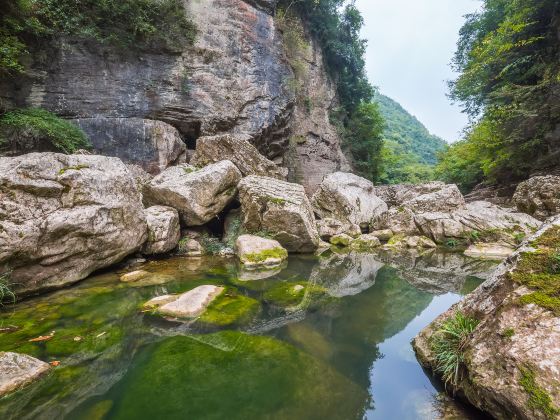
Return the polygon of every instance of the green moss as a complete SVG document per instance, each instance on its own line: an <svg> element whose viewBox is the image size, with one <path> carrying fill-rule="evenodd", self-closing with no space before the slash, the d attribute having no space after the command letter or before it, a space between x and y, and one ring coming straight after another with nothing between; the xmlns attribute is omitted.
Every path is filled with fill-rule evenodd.
<svg viewBox="0 0 560 420"><path fill-rule="evenodd" d="M76 166L71 166L63 168L57 173L60 175L62 175L66 173L67 171L72 170L77 170L86 169L90 167L87 165L74 165Z"/></svg>
<svg viewBox="0 0 560 420"><path fill-rule="evenodd" d="M549 229L545 232L538 238L531 242L531 246L536 247L543 247L553 249L560 249L560 226L554 226Z"/></svg>
<svg viewBox="0 0 560 420"><path fill-rule="evenodd" d="M264 293L264 299L269 302L275 305L285 307L295 306L301 303L306 298L312 300L325 295L326 291L323 287L305 282L297 283L299 282L284 282L273 287Z"/></svg>
<svg viewBox="0 0 560 420"><path fill-rule="evenodd" d="M531 368L526 367L520 369L521 377L520 375L519 383L528 395L529 396L528 405L532 410L542 413L549 420L557 419L560 413L560 409L554 406L552 399L545 389L544 389L537 384L535 374Z"/></svg>
<svg viewBox="0 0 560 420"><path fill-rule="evenodd" d="M553 312L556 316L560 316L560 298L551 296L545 293L539 292L535 292L530 294L522 296L519 301L524 304L535 304L539 306L547 309Z"/></svg>
<svg viewBox="0 0 560 420"><path fill-rule="evenodd" d="M287 201L287 200L277 197L269 197L271 196L267 197L267 200L272 203L282 205L286 203Z"/></svg>
<svg viewBox="0 0 560 420"><path fill-rule="evenodd" d="M352 239L347 235L344 234L340 235L336 235L331 238L329 242L333 245L339 247L348 247L352 241Z"/></svg>
<svg viewBox="0 0 560 420"><path fill-rule="evenodd" d="M502 336L506 338L511 338L515 335L515 331L514 329L510 327L511 328L507 328L502 332Z"/></svg>
<svg viewBox="0 0 560 420"><path fill-rule="evenodd" d="M224 326L241 325L246 323L253 319L260 309L260 303L256 300L246 296L241 295L237 295L228 290L215 300L207 309L199 319L200 322L222 327Z"/></svg>
<svg viewBox="0 0 560 420"><path fill-rule="evenodd" d="M393 236L388 240L387 245L390 246L398 246L404 239L405 241L405 235L403 234L398 234Z"/></svg>
<svg viewBox="0 0 560 420"><path fill-rule="evenodd" d="M186 166L182 168L185 174L190 174L198 171L199 169L195 167L191 166Z"/></svg>
<svg viewBox="0 0 560 420"><path fill-rule="evenodd" d="M242 260L248 262L257 264L262 263L270 259L278 259L283 260L288 257L288 252L284 248L278 247L272 249L268 249L258 253L250 253L242 255Z"/></svg>

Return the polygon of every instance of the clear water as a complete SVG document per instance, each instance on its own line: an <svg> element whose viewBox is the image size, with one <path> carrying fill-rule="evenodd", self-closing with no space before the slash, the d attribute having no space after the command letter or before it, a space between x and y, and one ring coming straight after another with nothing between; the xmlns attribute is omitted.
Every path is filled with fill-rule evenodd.
<svg viewBox="0 0 560 420"><path fill-rule="evenodd" d="M257 281L254 274L241 272L233 260L175 258L163 261L152 261L134 268L149 271L151 275L138 283L119 283L119 275L131 268L100 274L67 289L32 299L4 309L0 314L0 349L31 354L44 360L61 362L46 378L0 401L0 419L97 419L389 419L480 418L480 414L473 412L444 396L440 385L424 372L416 360L410 342L421 329L478 285L495 267L495 263L469 259L459 254L433 253L420 256L413 254L331 254L321 257L291 257L286 267ZM182 292L203 284L225 285L233 292L259 301L260 311L233 326L219 327L194 321L187 324L167 321L141 311L141 304L157 295ZM287 303L271 299L269 291L287 283L316 288L321 291ZM43 335L53 335L47 342L33 342L28 340Z"/></svg>

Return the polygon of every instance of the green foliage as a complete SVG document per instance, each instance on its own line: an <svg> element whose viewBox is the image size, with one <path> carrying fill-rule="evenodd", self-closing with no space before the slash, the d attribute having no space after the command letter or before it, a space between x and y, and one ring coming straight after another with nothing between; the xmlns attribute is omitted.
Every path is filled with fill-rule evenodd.
<svg viewBox="0 0 560 420"><path fill-rule="evenodd" d="M45 110L37 108L26 108L9 111L0 117L0 149L4 149L12 151L21 151L25 152L26 144L20 144L21 142L28 143L41 150L49 150L51 145L58 151L70 154L79 149L90 149L91 145L82 130L70 123Z"/></svg>
<svg viewBox="0 0 560 420"><path fill-rule="evenodd" d="M465 348L468 339L477 326L479 321L460 312L456 312L453 316L445 320L440 326L431 339L431 348L435 356L435 371L441 374L445 384L457 385L460 379L461 369L465 361Z"/></svg>
<svg viewBox="0 0 560 420"><path fill-rule="evenodd" d="M181 0L5 0L0 8L0 72L11 73L19 73L25 69L20 58L28 52L27 41L34 38L45 38L65 34L93 40L98 42L128 48L139 46L175 51L180 49L183 44L193 42L197 30L186 16Z"/></svg>
<svg viewBox="0 0 560 420"><path fill-rule="evenodd" d="M515 335L515 331L514 329L510 327L511 328L507 328L502 332L502 336L506 338L511 338Z"/></svg>
<svg viewBox="0 0 560 420"><path fill-rule="evenodd" d="M226 245L217 238L216 237L212 237L207 234L203 234L201 238L200 242L206 254L213 255L217 255L226 248Z"/></svg>
<svg viewBox="0 0 560 420"><path fill-rule="evenodd" d="M386 142L394 142L402 147L402 153L408 153L413 157L415 162L419 164L434 165L437 163L437 153L445 149L447 143L442 139L437 136L430 134L424 125L404 109L401 105L390 98L380 94L375 94L375 101L379 104L379 109L386 123L386 127L384 133L384 138Z"/></svg>
<svg viewBox="0 0 560 420"><path fill-rule="evenodd" d="M2 302L9 299L14 303L16 302L16 296L12 289L13 286L11 282L11 272L6 272L1 274L0 275L0 306L2 306Z"/></svg>
<svg viewBox="0 0 560 420"><path fill-rule="evenodd" d="M528 406L532 409L543 414L546 419L550 419L552 420L557 419L560 413L560 409L554 406L552 399L545 389L537 384L534 371L530 368L520 368L521 375L519 379L519 383L523 388L529 397Z"/></svg>
<svg viewBox="0 0 560 420"><path fill-rule="evenodd" d="M499 182L525 178L536 169L548 168L557 166L559 149L554 131L560 122L560 103L557 98L560 87L560 44L557 37L560 9L556 0L485 0L481 12L470 15L461 31L454 63L455 68L460 74L459 78L451 83L452 98L463 103L466 111L473 118L480 118L467 132L465 139L452 147L442 157L439 172L446 181L460 182L463 187L467 188L484 178Z"/></svg>
<svg viewBox="0 0 560 420"><path fill-rule="evenodd" d="M345 145L348 147L354 162L355 169L363 177L376 182L379 178L381 163L381 152L383 145L382 135L384 126L384 122L378 108L378 105L374 103L361 103L353 114L349 121L344 135Z"/></svg>
<svg viewBox="0 0 560 420"><path fill-rule="evenodd" d="M399 184L404 183L415 184L432 181L435 178L433 165L421 163L418 155L412 153L402 145L392 140L388 140L386 134L381 152L381 173L378 180L383 184Z"/></svg>

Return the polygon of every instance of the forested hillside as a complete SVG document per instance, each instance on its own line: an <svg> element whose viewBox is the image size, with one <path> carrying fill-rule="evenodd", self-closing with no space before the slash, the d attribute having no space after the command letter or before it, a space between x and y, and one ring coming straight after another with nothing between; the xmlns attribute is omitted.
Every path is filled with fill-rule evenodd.
<svg viewBox="0 0 560 420"><path fill-rule="evenodd" d="M419 120L404 109L400 104L388 97L381 94L376 94L375 98L381 114L385 121L385 127L383 135L382 170L380 181L384 183L414 183L433 179L433 167L437 162L437 155L446 147L446 142L437 136L431 134Z"/></svg>
<svg viewBox="0 0 560 420"><path fill-rule="evenodd" d="M473 120L464 139L452 146L443 157L438 169L439 175L448 181L458 183L466 190L482 180L500 183L505 183L526 178L536 171L549 172L558 168L560 153L560 44L559 40L560 20L560 3L556 0L485 0L482 11L468 16L460 34L453 67L461 74L451 85L452 98L464 105L464 109Z"/></svg>

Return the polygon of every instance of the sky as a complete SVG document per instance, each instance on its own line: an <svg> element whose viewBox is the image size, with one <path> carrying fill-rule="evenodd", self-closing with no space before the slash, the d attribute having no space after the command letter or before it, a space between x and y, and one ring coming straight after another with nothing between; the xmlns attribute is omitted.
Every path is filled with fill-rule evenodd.
<svg viewBox="0 0 560 420"><path fill-rule="evenodd" d="M464 15L478 10L481 4L480 0L356 0L356 4L364 17L365 23L362 34L368 41L366 57L367 72L371 83L379 88L380 92L399 102L405 109L415 116L433 133L452 143L459 139L463 128L467 125L468 119L458 105L453 105L447 96L448 90L446 81L456 77L449 64L455 51L459 30L464 22Z"/></svg>

